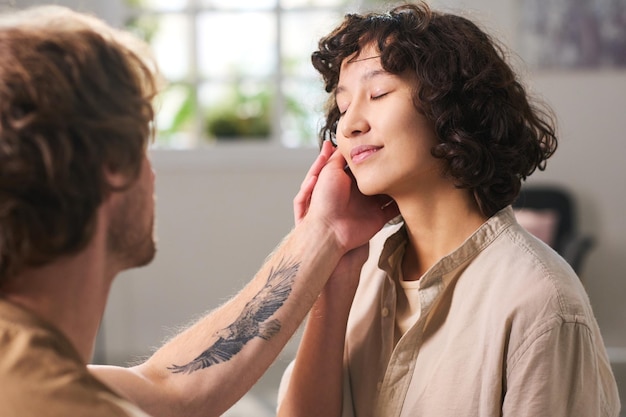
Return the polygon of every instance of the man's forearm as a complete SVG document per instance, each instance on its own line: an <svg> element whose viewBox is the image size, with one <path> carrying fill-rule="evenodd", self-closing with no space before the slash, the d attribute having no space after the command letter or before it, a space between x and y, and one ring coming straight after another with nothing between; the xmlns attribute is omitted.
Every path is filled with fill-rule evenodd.
<svg viewBox="0 0 626 417"><path fill-rule="evenodd" d="M248 391L274 360L291 337L311 307L343 253L330 231L317 224L310 224L305 221L287 236L265 263L250 283L236 296L169 341L144 363L128 371L133 373L122 378L109 368L104 377L111 386L155 416L171 416L182 412L186 415L219 416Z"/></svg>
<svg viewBox="0 0 626 417"><path fill-rule="evenodd" d="M347 251L364 245L388 221L399 213L396 206L381 203L385 196L366 197L359 192L352 177L343 170L347 161L326 141L318 157L309 170L295 199L297 225L272 254L253 279L238 295L172 339L144 363L133 368L105 367L92 367L94 373L120 393L156 416L216 416L221 414L247 392L274 360L300 324L318 296L341 258Z"/></svg>

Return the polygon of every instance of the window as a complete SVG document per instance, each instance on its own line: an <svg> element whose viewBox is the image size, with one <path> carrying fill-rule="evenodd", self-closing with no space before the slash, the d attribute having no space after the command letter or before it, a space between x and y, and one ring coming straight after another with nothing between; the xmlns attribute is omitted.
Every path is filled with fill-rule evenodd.
<svg viewBox="0 0 626 417"><path fill-rule="evenodd" d="M127 0L129 7L128 27L151 44L164 76L168 82L158 101L156 147L185 149L203 147L220 142L233 141L262 141L287 147L300 147L315 145L325 96L320 79L310 63L310 55L320 38L337 24L345 13L354 11L374 1L322 0Z"/></svg>

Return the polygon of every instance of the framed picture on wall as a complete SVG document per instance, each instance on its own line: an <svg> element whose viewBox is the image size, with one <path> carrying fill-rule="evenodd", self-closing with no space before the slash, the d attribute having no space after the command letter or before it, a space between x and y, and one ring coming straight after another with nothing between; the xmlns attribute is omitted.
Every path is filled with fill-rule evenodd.
<svg viewBox="0 0 626 417"><path fill-rule="evenodd" d="M626 68L626 0L517 0L520 19L519 24L518 48L521 56L532 69L579 69Z"/></svg>

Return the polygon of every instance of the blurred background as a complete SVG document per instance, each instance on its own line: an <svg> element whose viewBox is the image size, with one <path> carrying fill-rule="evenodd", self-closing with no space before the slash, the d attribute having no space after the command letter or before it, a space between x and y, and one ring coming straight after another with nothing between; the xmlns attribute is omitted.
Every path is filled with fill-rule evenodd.
<svg viewBox="0 0 626 417"><path fill-rule="evenodd" d="M337 24L346 12L386 7L392 2L371 0L63 0L0 0L0 9L20 8L45 3L59 4L97 15L114 26L127 28L151 43L168 84L158 101L157 139L151 151L157 178L157 212L158 256L150 266L123 273L114 284L94 358L99 363L128 364L147 356L181 326L224 302L247 282L293 224L291 202L310 163L317 154L317 134L324 98L322 86L308 60L319 38ZM536 172L526 186L557 186L567 189L576 204L575 221L580 232L592 238L593 243L578 271L591 299L621 389L622 403L626 403L626 156L626 0L445 0L432 1L430 6L466 15L484 27L513 51L511 57L528 88L552 106L559 120L560 146L544 172ZM274 416L276 390L282 371L295 354L297 335L264 377L226 416Z"/></svg>

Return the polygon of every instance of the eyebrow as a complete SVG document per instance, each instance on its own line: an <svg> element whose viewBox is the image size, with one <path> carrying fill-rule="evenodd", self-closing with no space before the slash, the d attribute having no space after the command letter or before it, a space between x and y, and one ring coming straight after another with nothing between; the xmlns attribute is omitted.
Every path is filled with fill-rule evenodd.
<svg viewBox="0 0 626 417"><path fill-rule="evenodd" d="M366 81L370 80L376 77L383 75L390 75L390 73L384 69L380 68L381 69L376 69L369 71L362 75L361 80ZM345 87L338 85L335 90L335 96L345 90ZM367 58L365 59L369 59L371 58ZM352 61L350 62L354 62L356 61Z"/></svg>

